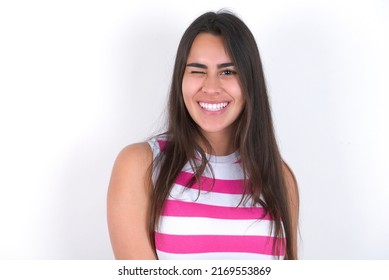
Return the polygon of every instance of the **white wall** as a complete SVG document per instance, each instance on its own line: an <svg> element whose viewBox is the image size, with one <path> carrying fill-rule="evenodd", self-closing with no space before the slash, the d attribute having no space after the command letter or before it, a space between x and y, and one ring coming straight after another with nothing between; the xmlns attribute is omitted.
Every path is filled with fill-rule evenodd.
<svg viewBox="0 0 389 280"><path fill-rule="evenodd" d="M280 146L284 156L297 174L301 197L301 235L300 254L303 259L389 259L388 188L389 144L388 123L389 1L258 1L255 9L252 1L110 1L41 1L3 1L0 5L0 244L0 259L113 259L106 226L105 205L107 187L113 162L119 150L127 144L142 140L156 131L161 124L177 44L183 32L190 22L205 11L229 7L245 21L257 38L265 69Z"/></svg>

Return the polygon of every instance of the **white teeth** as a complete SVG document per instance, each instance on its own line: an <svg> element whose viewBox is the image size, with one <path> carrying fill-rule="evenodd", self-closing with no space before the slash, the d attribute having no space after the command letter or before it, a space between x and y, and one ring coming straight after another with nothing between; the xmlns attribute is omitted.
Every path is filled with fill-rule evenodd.
<svg viewBox="0 0 389 280"><path fill-rule="evenodd" d="M208 111L218 111L224 109L228 104L228 102L216 103L211 104L203 102L199 102L199 105L204 109Z"/></svg>

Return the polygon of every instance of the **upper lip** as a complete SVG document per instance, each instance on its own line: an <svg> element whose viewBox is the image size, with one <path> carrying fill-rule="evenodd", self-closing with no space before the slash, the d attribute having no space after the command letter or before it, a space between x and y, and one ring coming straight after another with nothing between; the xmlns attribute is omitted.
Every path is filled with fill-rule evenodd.
<svg viewBox="0 0 389 280"><path fill-rule="evenodd" d="M206 101L200 100L202 101L196 101L199 103L215 104L224 103L230 103L230 101L224 101L226 100L222 101Z"/></svg>

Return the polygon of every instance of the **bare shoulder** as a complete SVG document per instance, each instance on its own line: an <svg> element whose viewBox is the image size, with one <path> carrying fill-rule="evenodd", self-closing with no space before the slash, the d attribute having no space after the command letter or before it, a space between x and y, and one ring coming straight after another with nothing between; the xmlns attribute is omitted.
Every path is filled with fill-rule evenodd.
<svg viewBox="0 0 389 280"><path fill-rule="evenodd" d="M150 216L149 210L151 203L151 178L150 167L153 159L151 147L146 143L136 143L128 146L122 149L117 157L113 168L107 196L107 207L108 223L112 247L116 258L119 259L155 259L155 255L150 240L148 232L148 227Z"/></svg>
<svg viewBox="0 0 389 280"><path fill-rule="evenodd" d="M291 225L291 234L293 253L294 256L291 258L298 258L298 247L297 243L299 216L299 194L297 181L295 176L291 168L284 162L282 162L282 168L285 185L287 192L289 206L289 210Z"/></svg>
<svg viewBox="0 0 389 280"><path fill-rule="evenodd" d="M122 200L125 198L132 199L141 195L139 194L147 194L150 190L151 179L150 168L152 161L152 152L148 143L135 143L127 146L120 151L115 161L112 172L109 188L109 195L113 195L117 194L118 199ZM147 198L144 195L142 199Z"/></svg>
<svg viewBox="0 0 389 280"><path fill-rule="evenodd" d="M143 186L148 185L143 183L147 180L150 174L148 174L149 168L152 163L152 158L153 158L151 149L148 143L136 143L127 146L120 151L116 159L113 167L110 185L110 189L114 188L137 188Z"/></svg>
<svg viewBox="0 0 389 280"><path fill-rule="evenodd" d="M290 205L292 211L298 213L299 209L299 195L298 184L295 176L292 170L289 166L288 164L283 161L282 164L283 177L284 179L286 189L288 194L288 198Z"/></svg>
<svg viewBox="0 0 389 280"><path fill-rule="evenodd" d="M287 163L283 161L282 164L282 169L284 181L285 181L286 187L290 195L297 195L298 197L298 186L296 178L291 168L290 167Z"/></svg>
<svg viewBox="0 0 389 280"><path fill-rule="evenodd" d="M129 145L123 148L119 153L116 160L115 165L118 165L126 167L128 165L134 164L140 167L144 167L144 165L148 165L147 166L151 163L152 159L152 152L150 147L148 143L144 142L140 143L137 143Z"/></svg>

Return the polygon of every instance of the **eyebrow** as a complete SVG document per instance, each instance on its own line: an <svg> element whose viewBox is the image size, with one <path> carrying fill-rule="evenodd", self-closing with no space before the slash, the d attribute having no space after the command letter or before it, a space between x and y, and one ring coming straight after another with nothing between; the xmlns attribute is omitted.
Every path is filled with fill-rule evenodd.
<svg viewBox="0 0 389 280"><path fill-rule="evenodd" d="M194 67L203 69L207 69L208 67L206 65L199 63L190 63L185 66L190 67ZM234 63L230 62L226 63L218 64L217 67L218 69L227 67L234 66Z"/></svg>

